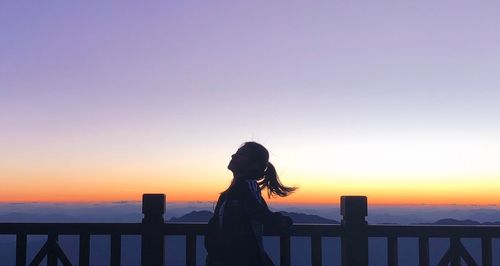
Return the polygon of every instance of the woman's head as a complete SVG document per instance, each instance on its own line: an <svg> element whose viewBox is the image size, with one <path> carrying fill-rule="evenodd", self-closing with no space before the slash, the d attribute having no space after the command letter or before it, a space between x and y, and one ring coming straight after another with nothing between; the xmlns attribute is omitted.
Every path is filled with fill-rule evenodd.
<svg viewBox="0 0 500 266"><path fill-rule="evenodd" d="M245 142L232 156L232 158L227 168L234 173L236 177L242 177L248 179L258 179L263 176L264 171L268 164L269 154L266 148L259 144L255 142Z"/></svg>
<svg viewBox="0 0 500 266"><path fill-rule="evenodd" d="M232 158L227 168L233 172L235 178L252 179L257 180L261 190L262 189L267 188L268 196L278 196L285 197L297 189L294 187L287 187L282 184L281 183L274 167L269 161L269 151L262 145L255 142L245 142L232 157Z"/></svg>

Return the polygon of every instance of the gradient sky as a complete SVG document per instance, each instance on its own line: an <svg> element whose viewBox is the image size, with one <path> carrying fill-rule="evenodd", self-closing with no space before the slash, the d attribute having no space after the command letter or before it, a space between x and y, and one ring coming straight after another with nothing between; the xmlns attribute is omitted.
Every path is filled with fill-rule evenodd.
<svg viewBox="0 0 500 266"><path fill-rule="evenodd" d="M301 187L294 195L276 202L337 203L340 195L358 194L369 196L369 203L500 204L500 5L498 1L153 1L13 1L0 1L0 201L75 201L138 200L144 192L166 193L169 201L217 200L218 192L225 189L232 177L226 166L232 154L243 141L254 140L267 146L284 183Z"/></svg>

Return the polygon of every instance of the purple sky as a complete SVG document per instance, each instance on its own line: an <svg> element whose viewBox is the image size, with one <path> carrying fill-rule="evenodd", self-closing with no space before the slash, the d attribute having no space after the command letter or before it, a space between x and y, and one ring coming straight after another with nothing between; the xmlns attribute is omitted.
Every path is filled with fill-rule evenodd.
<svg viewBox="0 0 500 266"><path fill-rule="evenodd" d="M497 1L148 1L1 1L0 9L0 176L17 176L24 182L37 179L37 171L47 176L89 171L93 175L120 175L120 170L150 177L152 182L160 182L161 178L183 172L188 180L198 174L193 168L215 175L224 174L219 184L227 184L227 175L224 168L231 153L245 140L254 139L267 145L292 181L308 190L308 183L301 184L299 176L311 174L311 179L349 175L369 179L366 172L333 167L323 158L347 158L345 164L356 165L356 156L343 156L348 153L364 153L363 147L349 152L350 143L380 142L401 147L380 155L377 165L385 159L388 164L415 143L446 143L438 153L444 157L464 153L447 161L445 169L434 168L437 158L421 164L430 169L421 173L426 178L436 177L456 165L456 172L467 172L467 177L477 175L493 178L500 174L500 5ZM381 171L373 176L398 175L413 168L405 166L395 172ZM433 153L431 145L419 153L417 159L424 160ZM320 167L305 157L322 158ZM144 181L130 176L131 183ZM404 157L414 162L415 154Z"/></svg>

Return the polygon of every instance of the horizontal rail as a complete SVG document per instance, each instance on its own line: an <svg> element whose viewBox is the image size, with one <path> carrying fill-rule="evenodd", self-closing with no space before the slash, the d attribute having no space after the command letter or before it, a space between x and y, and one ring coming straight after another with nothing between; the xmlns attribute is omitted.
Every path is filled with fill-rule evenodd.
<svg viewBox="0 0 500 266"><path fill-rule="evenodd" d="M137 235L141 234L142 224L140 223L0 223L0 234L13 234L42 235L54 234L61 235L78 235L82 234L99 235L108 235L112 234L129 235Z"/></svg>
<svg viewBox="0 0 500 266"><path fill-rule="evenodd" d="M492 226L472 225L468 226L448 225L367 225L367 233L368 237L428 237L441 238L439 237L447 238L451 237L470 238L481 238L485 237L496 238L500 238L500 226Z"/></svg>
<svg viewBox="0 0 500 266"><path fill-rule="evenodd" d="M79 235L83 234L98 235L108 235L112 234L129 235L141 235L143 226L141 223L0 223L0 234L16 234L39 235L46 235L50 233L61 235ZM341 237L342 226L338 225L306 224L295 224L286 233L270 231L266 231L264 235L271 236L279 236L283 234L293 236L324 236ZM207 223L165 223L162 227L163 235L204 235Z"/></svg>
<svg viewBox="0 0 500 266"><path fill-rule="evenodd" d="M281 232L265 230L264 233L265 236L280 236L284 235L291 236L310 236L333 237L340 237L342 234L342 225L320 224L295 224L286 232ZM190 234L203 235L205 232L206 224L202 223L166 223L163 228L165 235L186 235Z"/></svg>
<svg viewBox="0 0 500 266"><path fill-rule="evenodd" d="M109 235L113 234L126 235L140 235L144 226L140 223L0 223L0 234L7 234L46 235L50 234L65 235L80 235L84 234L95 235ZM500 238L500 226L495 226L469 225L465 226L447 225L367 225L367 237L433 237L437 238L442 237L481 238ZM344 229L342 225L308 224L294 224L287 232L265 231L265 236L279 236L284 235L295 236L341 237L344 233ZM163 235L204 235L206 228L206 223L165 223L162 227Z"/></svg>

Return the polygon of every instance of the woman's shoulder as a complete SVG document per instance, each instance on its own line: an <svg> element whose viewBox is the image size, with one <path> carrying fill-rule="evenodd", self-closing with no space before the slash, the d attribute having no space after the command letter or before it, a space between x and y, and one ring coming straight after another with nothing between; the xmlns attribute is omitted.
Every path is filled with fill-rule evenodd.
<svg viewBox="0 0 500 266"><path fill-rule="evenodd" d="M247 195L252 195L260 192L259 187L256 181L252 180L237 180L231 187L231 188L226 191L227 195L233 197L244 197Z"/></svg>
<svg viewBox="0 0 500 266"><path fill-rule="evenodd" d="M255 180L241 180L234 184L233 188L230 193L235 196L233 196L233 197L245 199L249 199L256 200L259 202L263 201L261 194L260 188L258 184Z"/></svg>

